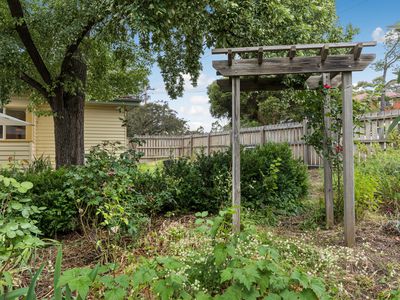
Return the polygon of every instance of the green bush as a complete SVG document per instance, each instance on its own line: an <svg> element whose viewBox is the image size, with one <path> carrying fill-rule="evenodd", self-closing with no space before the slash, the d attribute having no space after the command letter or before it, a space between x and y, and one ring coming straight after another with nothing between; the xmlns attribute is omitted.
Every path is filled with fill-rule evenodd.
<svg viewBox="0 0 400 300"><path fill-rule="evenodd" d="M42 246L43 242L36 236L41 233L32 217L40 213L45 208L40 208L32 204L27 192L32 188L32 183L25 181L21 183L14 179L0 175L0 265L0 291L2 288L1 283L4 272L16 267L22 262L27 262L31 254L31 250L38 246Z"/></svg>
<svg viewBox="0 0 400 300"><path fill-rule="evenodd" d="M82 229L89 228L95 228L99 226L110 230L117 236L122 233L128 233L132 235L138 234L142 226L147 223L150 216L161 211L163 206L172 200L165 187L160 172L141 172L138 167L138 160L140 156L134 151L128 151L118 155L118 151L122 149L116 143L105 143L91 149L85 165L72 168L67 171L64 186L65 196L78 207L80 224Z"/></svg>
<svg viewBox="0 0 400 300"><path fill-rule="evenodd" d="M30 191L29 194L34 204L46 207L46 211L34 217L38 222L38 226L45 236L53 236L70 232L76 229L78 225L78 209L76 203L67 197L64 190L64 186L66 179L66 175L68 171L66 168L61 168L57 170L47 169L40 172L27 172L23 177L24 179L33 183L33 187Z"/></svg>
<svg viewBox="0 0 400 300"><path fill-rule="evenodd" d="M297 209L300 199L307 195L308 187L308 180L306 168L303 164L293 158L289 146L285 144L275 144L269 143L254 149L241 151L241 182L242 204L246 207L254 209L266 209L270 206L282 212L293 212ZM231 188L231 151L215 153L211 156L200 154L193 160L183 158L169 161L165 166L163 171L165 175L175 202L175 210L197 211L204 210L215 212L229 203Z"/></svg>

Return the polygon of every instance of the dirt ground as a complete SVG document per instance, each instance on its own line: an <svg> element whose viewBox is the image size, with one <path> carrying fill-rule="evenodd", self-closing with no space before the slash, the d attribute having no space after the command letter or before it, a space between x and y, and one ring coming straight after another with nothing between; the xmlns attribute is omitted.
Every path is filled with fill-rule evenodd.
<svg viewBox="0 0 400 300"><path fill-rule="evenodd" d="M356 244L354 248L354 253L361 253L365 257L365 261L362 266L344 259L340 262L347 273L348 278L344 278L343 282L347 290L351 292L351 299L378 299L382 291L387 290L400 288L400 234L390 226L391 222L395 221L394 217L386 216L377 213L372 214L366 214L362 220L357 222L356 229ZM333 229L327 230L322 227L312 230L303 230L300 225L309 217L308 213L294 217L287 218L281 221L279 225L271 229L280 236L295 239L302 240L321 249L329 247L341 247L345 248L344 241L343 223L335 224ZM310 170L311 185L310 196L311 201L315 202L322 201L323 193L322 173L318 170Z"/></svg>

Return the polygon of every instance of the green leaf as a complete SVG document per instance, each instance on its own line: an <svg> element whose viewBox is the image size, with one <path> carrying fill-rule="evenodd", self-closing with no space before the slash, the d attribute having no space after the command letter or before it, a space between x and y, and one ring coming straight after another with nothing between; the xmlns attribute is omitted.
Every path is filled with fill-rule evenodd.
<svg viewBox="0 0 400 300"><path fill-rule="evenodd" d="M23 182L19 185L22 185L20 186L27 190L31 189L33 186L34 185L30 182L24 181L26 182Z"/></svg>
<svg viewBox="0 0 400 300"><path fill-rule="evenodd" d="M55 267L53 284L54 286L54 300L62 300L62 290L60 286L59 287L59 282L61 275L62 254L62 248L60 245L58 248L56 259Z"/></svg>
<svg viewBox="0 0 400 300"><path fill-rule="evenodd" d="M299 298L299 299L304 300L318 300L319 298L315 293L313 290L309 289L305 289L300 293Z"/></svg>
<svg viewBox="0 0 400 300"><path fill-rule="evenodd" d="M242 269L234 269L233 274L233 278L245 286L247 290L250 290L251 286L254 281L245 274Z"/></svg>
<svg viewBox="0 0 400 300"><path fill-rule="evenodd" d="M264 299L262 300L280 300L282 299L280 295L279 297L279 295L274 293L270 293L268 296L264 297Z"/></svg>
<svg viewBox="0 0 400 300"><path fill-rule="evenodd" d="M38 278L40 275L44 267L44 264L42 264L40 268L38 270L34 275L29 285L29 288L27 292L26 299L27 300L35 300L37 299L35 293L36 281L37 283Z"/></svg>
<svg viewBox="0 0 400 300"><path fill-rule="evenodd" d="M11 181L10 178L4 177L3 180L4 185L7 187L9 186Z"/></svg>
<svg viewBox="0 0 400 300"><path fill-rule="evenodd" d="M226 259L228 254L227 252L226 245L222 243L220 243L215 246L214 251L215 262L217 266L221 265Z"/></svg>
<svg viewBox="0 0 400 300"><path fill-rule="evenodd" d="M173 287L167 285L165 280L158 280L154 285L154 291L159 295L162 300L167 300L171 299L172 295L174 294L174 290Z"/></svg>
<svg viewBox="0 0 400 300"><path fill-rule="evenodd" d="M15 238L16 236L16 231L10 230L9 229L6 233L7 237L11 239Z"/></svg>
<svg viewBox="0 0 400 300"><path fill-rule="evenodd" d="M125 297L127 293L124 289L120 288L113 288L115 289L107 290L105 293L105 300L123 300Z"/></svg>
<svg viewBox="0 0 400 300"><path fill-rule="evenodd" d="M221 273L221 280L220 282L222 283L228 281L232 279L232 270L231 268L228 268L224 269Z"/></svg>
<svg viewBox="0 0 400 300"><path fill-rule="evenodd" d="M295 280L304 288L308 288L309 286L309 279L307 275L297 270L295 270L291 275L291 279Z"/></svg>
<svg viewBox="0 0 400 300"><path fill-rule="evenodd" d="M5 294L0 294L0 299L3 300L11 300L20 299L18 298L27 294L28 288L22 288L8 292Z"/></svg>
<svg viewBox="0 0 400 300"><path fill-rule="evenodd" d="M10 202L10 205L12 209L17 210L19 210L24 206L20 203L15 201L11 201L13 202Z"/></svg>
<svg viewBox="0 0 400 300"><path fill-rule="evenodd" d="M125 274L121 274L123 275L120 275L116 277L115 278L115 282L119 284L121 287L128 288L129 286L129 276Z"/></svg>
<svg viewBox="0 0 400 300"><path fill-rule="evenodd" d="M286 290L283 291L280 295L282 298L282 300L300 300L300 298L299 294L296 293L292 291L290 291L286 289Z"/></svg>
<svg viewBox="0 0 400 300"><path fill-rule="evenodd" d="M88 276L89 276L90 280L93 282L95 279L98 273L99 269L99 264L97 264L94 269L90 272Z"/></svg>
<svg viewBox="0 0 400 300"><path fill-rule="evenodd" d="M399 116L394 119L393 120L389 127L388 128L387 134L388 132L388 134L392 132L400 122L400 116Z"/></svg>
<svg viewBox="0 0 400 300"><path fill-rule="evenodd" d="M313 278L310 283L310 287L315 293L318 297L322 297L326 292L325 291L325 286L322 280L317 278Z"/></svg>

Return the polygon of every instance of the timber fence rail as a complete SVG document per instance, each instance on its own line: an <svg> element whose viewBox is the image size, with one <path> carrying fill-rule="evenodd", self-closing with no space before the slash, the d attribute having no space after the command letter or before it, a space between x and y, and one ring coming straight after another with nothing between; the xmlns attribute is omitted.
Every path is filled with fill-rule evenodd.
<svg viewBox="0 0 400 300"><path fill-rule="evenodd" d="M133 137L143 141L143 145L139 145L135 143L130 143L129 147L145 153L140 161L146 162L171 158L184 157L190 157L203 151L209 155L214 152L219 151L223 151L231 146L231 131L220 132L190 135L174 136L137 136ZM292 150L294 157L300 159L309 166L313 167L322 166L322 160L317 153L312 147L305 144L303 137L309 131L306 120L302 123L286 123L247 128L240 129L240 143L246 148L251 148L267 142L288 143ZM361 120L361 126L355 128L354 134L355 146L354 153L360 158L366 155L366 153L358 151L357 143L365 144L371 153L374 145L378 144L385 149L389 145L387 129L396 117L400 116L400 110L390 110L390 111L371 113L365 115Z"/></svg>

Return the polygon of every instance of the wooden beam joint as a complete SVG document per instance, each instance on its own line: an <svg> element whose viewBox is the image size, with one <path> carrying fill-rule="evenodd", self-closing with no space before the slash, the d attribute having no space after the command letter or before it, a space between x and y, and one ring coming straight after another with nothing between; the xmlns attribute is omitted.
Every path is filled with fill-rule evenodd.
<svg viewBox="0 0 400 300"><path fill-rule="evenodd" d="M327 45L324 45L321 49L320 54L321 58L321 62L324 63L326 60L329 54L329 45L325 44Z"/></svg>
<svg viewBox="0 0 400 300"><path fill-rule="evenodd" d="M360 59L361 54L363 47L362 43L358 43L352 50L354 56L354 60L356 61Z"/></svg>
<svg viewBox="0 0 400 300"><path fill-rule="evenodd" d="M288 56L290 59L291 60L295 57L296 53L296 46L291 46L291 47L288 53Z"/></svg>
<svg viewBox="0 0 400 300"><path fill-rule="evenodd" d="M232 66L233 54L231 49L229 49L228 52L228 66Z"/></svg>
<svg viewBox="0 0 400 300"><path fill-rule="evenodd" d="M263 61L263 49L261 46L258 51L258 58L257 56L258 61L258 65L261 65Z"/></svg>

